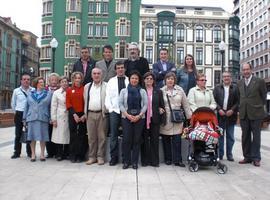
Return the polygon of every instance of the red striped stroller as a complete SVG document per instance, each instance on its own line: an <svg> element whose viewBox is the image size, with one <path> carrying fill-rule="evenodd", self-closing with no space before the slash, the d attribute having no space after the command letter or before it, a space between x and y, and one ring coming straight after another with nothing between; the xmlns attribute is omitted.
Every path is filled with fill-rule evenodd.
<svg viewBox="0 0 270 200"><path fill-rule="evenodd" d="M196 109L191 118L189 127L184 129L183 133L183 137L189 140L188 156L189 168L190 172L197 172L200 166L216 166L218 174L225 174L228 169L226 165L221 163L219 160L218 142L218 138L222 135L222 129L218 127L218 121L214 111L207 107L203 107ZM193 151L192 149L193 144Z"/></svg>

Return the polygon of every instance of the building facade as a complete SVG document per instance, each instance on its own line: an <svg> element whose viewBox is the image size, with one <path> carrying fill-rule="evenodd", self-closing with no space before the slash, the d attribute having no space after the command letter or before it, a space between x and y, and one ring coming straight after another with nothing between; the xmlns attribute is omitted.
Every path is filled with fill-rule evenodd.
<svg viewBox="0 0 270 200"><path fill-rule="evenodd" d="M10 108L11 97L14 88L20 84L21 64L21 56L22 36L22 32L17 28L15 24L13 24L10 18L0 17L0 110Z"/></svg>
<svg viewBox="0 0 270 200"><path fill-rule="evenodd" d="M270 2L267 0L249 0L243 1L240 0L240 9L239 16L241 20L240 27L240 38L241 46L240 50L241 54L241 64L248 62L253 66L253 73L258 77L265 79L269 92L270 90L270 77L269 46L269 39L270 35L269 30L269 25L270 21L269 14Z"/></svg>
<svg viewBox="0 0 270 200"><path fill-rule="evenodd" d="M127 53L126 49L128 43L139 40L139 8L142 1L122 0L67 0L63 1L55 0L43 0L42 27L40 62L40 74L46 78L51 71L52 63L52 51L50 45L51 38L56 38L59 44L56 49L55 64L55 71L60 74L69 76L74 62L80 55L80 47L85 46L89 47L92 56L97 60L102 58L102 47L106 44L111 44L114 48L114 57L117 59L123 59L127 57Z"/></svg>
<svg viewBox="0 0 270 200"><path fill-rule="evenodd" d="M22 65L21 65L23 73L24 72L26 72L30 74L33 79L39 75L39 48L37 45L37 39L38 37L31 32L29 31L22 30L23 35L22 40Z"/></svg>
<svg viewBox="0 0 270 200"><path fill-rule="evenodd" d="M187 53L193 55L195 60L198 71L206 74L207 78L207 86L211 88L221 82L221 69L222 59L219 47L220 42L224 41L226 45L224 58L224 70L228 70L232 72L237 80L239 73L239 26L237 26L237 20L230 18L230 14L226 12L221 8L217 7L200 7L182 6L156 5L142 4L140 11L140 43L142 55L147 58L150 64L151 65L158 60L159 53L159 49L163 47L169 49L170 60L180 67L184 65L184 58Z"/></svg>

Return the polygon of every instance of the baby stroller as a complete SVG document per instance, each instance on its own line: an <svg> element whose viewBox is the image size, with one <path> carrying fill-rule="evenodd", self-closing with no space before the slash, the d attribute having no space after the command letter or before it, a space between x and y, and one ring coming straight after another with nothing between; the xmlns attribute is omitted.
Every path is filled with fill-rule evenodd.
<svg viewBox="0 0 270 200"><path fill-rule="evenodd" d="M207 107L202 107L197 109L196 109L191 118L189 127L184 129L183 133L183 137L189 140L188 156L189 168L190 172L197 172L200 166L216 166L218 174L225 174L228 169L226 165L221 163L219 160L218 142L218 138L222 135L222 129L218 127L218 123L217 118L213 110ZM193 143L193 152L191 152L191 147Z"/></svg>

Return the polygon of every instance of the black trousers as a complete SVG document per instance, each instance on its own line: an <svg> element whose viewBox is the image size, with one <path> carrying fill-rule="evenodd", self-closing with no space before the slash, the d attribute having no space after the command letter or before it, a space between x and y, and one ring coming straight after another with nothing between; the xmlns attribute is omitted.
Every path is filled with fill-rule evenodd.
<svg viewBox="0 0 270 200"><path fill-rule="evenodd" d="M242 131L242 149L244 158L248 160L256 161L260 161L261 159L260 147L261 145L261 126L262 120L250 120L246 118L240 120L240 123Z"/></svg>
<svg viewBox="0 0 270 200"><path fill-rule="evenodd" d="M82 123L83 122L76 123L76 122L73 117L73 115L69 114L69 121L70 137L69 152L69 156L71 160L74 159L85 160L86 156L86 153L88 149L88 139L86 134L87 132L86 126L86 122ZM80 117L84 114L82 113L75 113Z"/></svg>
<svg viewBox="0 0 270 200"><path fill-rule="evenodd" d="M52 135L53 125L51 124L49 124L49 129L48 127L49 135L49 140L50 141L46 142L46 147L47 153L49 157L54 157L56 154L56 145L52 142L51 141Z"/></svg>
<svg viewBox="0 0 270 200"><path fill-rule="evenodd" d="M138 160L141 142L141 136L143 131L145 120L143 119L141 119L135 123L130 122L128 119L124 118L123 120L122 118L123 138L122 146L123 158L123 162L129 164L138 164Z"/></svg>
<svg viewBox="0 0 270 200"><path fill-rule="evenodd" d="M162 140L164 152L164 157L165 161L170 161L174 163L177 163L182 162L181 149L181 138L180 134L176 135L162 135Z"/></svg>
<svg viewBox="0 0 270 200"><path fill-rule="evenodd" d="M67 157L69 154L69 145L67 144L55 144L56 150L56 156L57 158L61 157L62 159L67 158Z"/></svg>
<svg viewBox="0 0 270 200"><path fill-rule="evenodd" d="M142 164L147 165L158 165L159 163L159 135L160 125L151 123L150 125L150 129L144 129L144 132L142 136L143 141L141 147L141 160Z"/></svg>
<svg viewBox="0 0 270 200"><path fill-rule="evenodd" d="M21 111L16 111L14 118L15 128L15 132L14 149L14 154L19 155L21 154L21 145L22 147L20 140L22 134L23 124L22 119L23 121L23 112ZM30 145L28 142L26 145L26 152L28 156L31 156L31 150Z"/></svg>

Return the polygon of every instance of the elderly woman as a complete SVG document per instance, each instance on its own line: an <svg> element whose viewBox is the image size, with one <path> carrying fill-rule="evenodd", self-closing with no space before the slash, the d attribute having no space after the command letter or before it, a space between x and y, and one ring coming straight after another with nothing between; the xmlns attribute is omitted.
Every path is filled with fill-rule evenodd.
<svg viewBox="0 0 270 200"><path fill-rule="evenodd" d="M146 116L146 124L143 135L143 142L141 150L141 160L142 166L150 165L154 167L159 167L159 144L160 124L165 122L165 110L163 98L163 95L160 89L156 87L154 74L151 72L147 72L144 76L144 83L145 89L147 93L148 100Z"/></svg>
<svg viewBox="0 0 270 200"><path fill-rule="evenodd" d="M68 78L66 77L61 77L59 81L60 83L60 89L56 90L53 94L51 104L51 119L53 126L52 138L52 142L56 144L56 158L59 162L60 161L66 158L68 151L68 146L70 138L68 123L68 113L66 107L66 90L68 87Z"/></svg>
<svg viewBox="0 0 270 200"><path fill-rule="evenodd" d="M121 90L119 98L119 107L122 114L123 141L122 144L123 150L122 148L123 154L123 169L127 169L131 163L133 169L138 169L138 159L139 155L140 143L145 121L145 114L147 107L147 95L145 90L140 87L140 73L137 71L131 71L129 79L129 85L125 88Z"/></svg>
<svg viewBox="0 0 270 200"><path fill-rule="evenodd" d="M84 113L84 99L83 94L84 90L83 81L83 74L80 72L73 72L71 76L72 81L72 85L71 87L67 89L66 96L66 107L68 111L69 122L70 138L69 150L70 150L69 154L70 160L73 163L78 162L83 162L85 159L88 144L87 141L87 137L86 132L87 134L86 125L86 119Z"/></svg>
<svg viewBox="0 0 270 200"><path fill-rule="evenodd" d="M197 70L195 65L194 58L192 55L188 54L185 57L185 63L183 67L181 69L177 70L177 77L178 85L182 87L186 95L188 94L190 89L196 86L196 80Z"/></svg>
<svg viewBox="0 0 270 200"><path fill-rule="evenodd" d="M36 141L39 141L41 150L40 153L40 161L45 161L44 153L45 149L45 141L49 141L48 126L50 119L50 111L51 93L45 89L45 80L41 77L37 77L33 82L33 86L36 90L31 91L30 95L28 95L27 99L27 103L23 118L27 124L28 129L28 133L27 140L31 142L30 147L31 145L31 162L36 162L36 150L35 152L36 145Z"/></svg>
<svg viewBox="0 0 270 200"><path fill-rule="evenodd" d="M191 111L184 91L180 86L176 85L176 75L172 72L168 72L165 77L165 86L161 89L163 93L163 97L165 104L165 109L167 117L166 121L166 125L160 127L160 132L162 136L163 147L164 149L165 164L170 165L174 162L175 166L186 167L182 162L181 149L181 135L183 127L183 122L172 122L171 115L171 110L183 108L186 118L190 119L191 115Z"/></svg>
<svg viewBox="0 0 270 200"><path fill-rule="evenodd" d="M198 74L197 77L197 85L191 89L190 90L188 96L189 105L190 105L192 112L194 112L197 108L202 107L208 107L212 109L213 110L215 110L217 105L216 104L212 91L210 89L206 88L206 76L203 74Z"/></svg>

